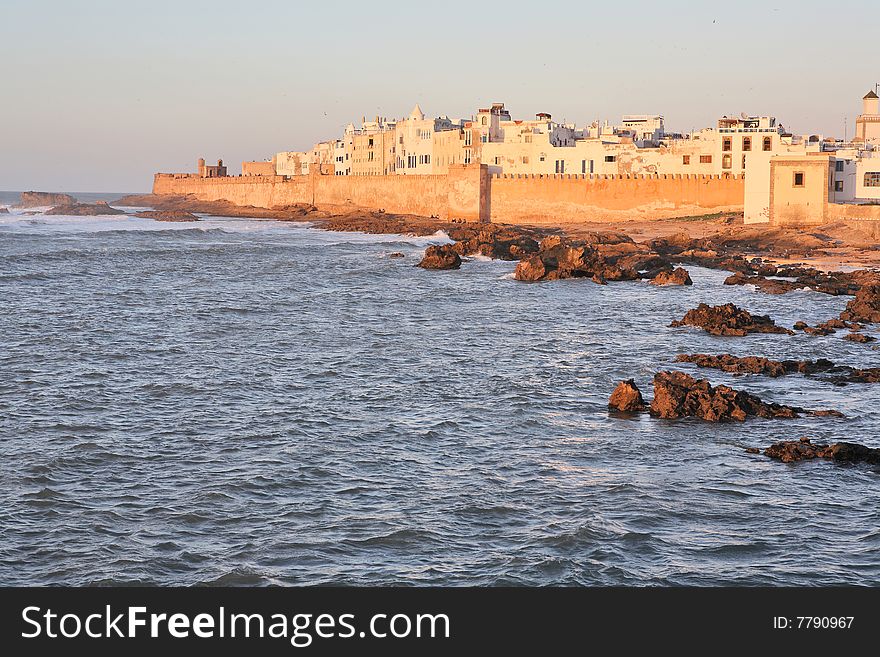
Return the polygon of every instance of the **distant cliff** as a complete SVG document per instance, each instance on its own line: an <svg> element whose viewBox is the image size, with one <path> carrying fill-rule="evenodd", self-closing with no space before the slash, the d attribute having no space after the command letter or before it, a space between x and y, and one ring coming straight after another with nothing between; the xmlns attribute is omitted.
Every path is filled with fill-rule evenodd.
<svg viewBox="0 0 880 657"><path fill-rule="evenodd" d="M58 206L73 205L77 203L77 199L72 196L67 194L44 192L29 191L20 193L20 200L16 207L23 208L46 206Z"/></svg>

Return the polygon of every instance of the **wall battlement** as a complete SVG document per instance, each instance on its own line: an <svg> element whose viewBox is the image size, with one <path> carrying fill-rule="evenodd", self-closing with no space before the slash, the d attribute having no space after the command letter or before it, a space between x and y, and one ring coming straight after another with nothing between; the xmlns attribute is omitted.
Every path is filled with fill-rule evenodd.
<svg viewBox="0 0 880 657"><path fill-rule="evenodd" d="M270 208L301 204L341 206L346 205L401 214L411 214L469 221L532 224L564 224L573 222L657 219L743 210L744 178L740 176L690 174L490 174L486 165L451 165L448 174L339 176L314 173L302 176L259 175L231 177L203 178L195 174L157 173L154 177L153 194L191 195L206 201L224 200L240 205Z"/></svg>

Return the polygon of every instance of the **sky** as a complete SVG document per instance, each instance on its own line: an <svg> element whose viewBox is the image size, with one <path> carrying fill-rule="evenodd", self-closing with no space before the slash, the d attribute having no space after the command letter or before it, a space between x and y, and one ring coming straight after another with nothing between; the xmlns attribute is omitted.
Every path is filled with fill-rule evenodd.
<svg viewBox="0 0 880 657"><path fill-rule="evenodd" d="M305 150L317 141L339 136L346 124L365 116L405 117L417 101L428 116L470 117L478 107L503 101L516 119L543 111L580 126L597 119L618 122L622 114L663 113L668 130L684 132L712 125L723 114L775 115L791 132L843 137L845 119L851 136L863 95L880 81L879 3L875 0L698 2L635 0L625 2L392 2L196 0L100 1L0 0L0 190L149 192L154 172L192 171L199 156L211 162L221 158L238 174L241 160L263 160L282 150Z"/></svg>

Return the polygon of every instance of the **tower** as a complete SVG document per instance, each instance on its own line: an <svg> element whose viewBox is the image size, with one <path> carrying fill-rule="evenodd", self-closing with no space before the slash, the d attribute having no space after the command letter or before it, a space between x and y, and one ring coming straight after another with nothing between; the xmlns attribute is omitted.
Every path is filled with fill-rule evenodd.
<svg viewBox="0 0 880 657"><path fill-rule="evenodd" d="M197 162L197 172L200 177L205 177L205 158L199 158Z"/></svg>

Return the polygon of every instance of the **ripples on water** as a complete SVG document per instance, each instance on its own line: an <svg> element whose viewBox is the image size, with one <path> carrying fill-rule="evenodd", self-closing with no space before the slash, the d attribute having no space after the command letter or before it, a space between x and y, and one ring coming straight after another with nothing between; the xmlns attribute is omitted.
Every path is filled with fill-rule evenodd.
<svg viewBox="0 0 880 657"><path fill-rule="evenodd" d="M680 352L755 354L776 358L830 358L850 365L877 366L877 350L833 337L761 335L719 339L695 330L666 328L696 303L731 301L789 325L800 318L814 324L838 314L848 300L809 292L768 297L748 287L723 287L724 272L692 268L693 288L655 288L639 282L597 285L581 280L526 285L512 280L513 263L479 260L451 273L414 269L427 239L328 233L293 224L220 218L192 226L128 218L8 217L0 221L0 584L494 584L561 585L864 584L878 581L880 537L876 470L823 463L783 464L743 452L743 447L788 438L853 439L878 447L875 390L863 384L838 387L796 375L776 380L701 371L714 382L731 383L775 402L844 410L849 419L753 420L741 425L609 418L606 401L617 380L633 376L647 393L653 372L669 366L696 373L694 366L670 362Z"/></svg>

